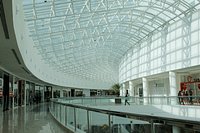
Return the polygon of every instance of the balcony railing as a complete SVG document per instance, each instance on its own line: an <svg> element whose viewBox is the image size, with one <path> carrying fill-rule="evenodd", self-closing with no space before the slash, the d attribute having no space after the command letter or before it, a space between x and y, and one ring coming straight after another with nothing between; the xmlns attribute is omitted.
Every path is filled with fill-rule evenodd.
<svg viewBox="0 0 200 133"><path fill-rule="evenodd" d="M145 132L153 133L163 127L167 129L171 130L169 125L165 125L165 120L160 120L161 117L146 116L138 115L134 114L134 115L122 112L116 112L111 110L106 110L95 108L95 106L109 106L118 105L122 104L124 106L118 106L124 108L125 97L74 97L72 98L67 98L51 99L50 110L51 113L57 121L58 121L64 126L69 129L73 132L80 133L129 133L136 132L142 130ZM194 101L198 101L199 97L195 96L191 97L175 97L159 96L154 97L129 97L128 101L129 101L131 105L155 105L171 105L180 104L179 102L180 98L184 104L189 104L198 105L199 103ZM179 124L183 122L190 123L189 121L178 121L174 121ZM188 102L191 100L192 97L192 103ZM166 119L172 121L174 119ZM119 101L119 98L121 100L121 104ZM117 99L119 102L116 103ZM191 123L194 124L196 123Z"/></svg>
<svg viewBox="0 0 200 133"><path fill-rule="evenodd" d="M175 96L154 96L150 97L128 97L128 102L132 104L141 105L148 105L146 104L153 105L174 105L178 104L195 105L200 105L200 96L179 96L181 97ZM116 104L117 99L118 100L121 101L118 103L125 103L125 101L126 97L75 97L71 98L60 98L56 100L63 103L68 103L82 105L96 105L94 106L101 105L107 105Z"/></svg>

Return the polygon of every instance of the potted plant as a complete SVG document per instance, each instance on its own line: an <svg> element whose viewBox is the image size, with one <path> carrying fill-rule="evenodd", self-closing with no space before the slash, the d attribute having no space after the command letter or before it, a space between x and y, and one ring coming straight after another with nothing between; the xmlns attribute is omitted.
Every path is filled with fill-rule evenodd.
<svg viewBox="0 0 200 133"><path fill-rule="evenodd" d="M114 84L111 88L111 90L113 90L115 95L119 96L120 94L120 87L119 83Z"/></svg>

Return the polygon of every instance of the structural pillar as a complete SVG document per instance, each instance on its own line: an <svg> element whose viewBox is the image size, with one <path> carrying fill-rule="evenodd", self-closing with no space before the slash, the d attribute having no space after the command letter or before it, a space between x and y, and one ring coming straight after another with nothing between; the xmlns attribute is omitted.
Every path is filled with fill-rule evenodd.
<svg viewBox="0 0 200 133"><path fill-rule="evenodd" d="M26 107L27 99L27 87L25 79L24 81L24 104Z"/></svg>
<svg viewBox="0 0 200 133"><path fill-rule="evenodd" d="M42 97L42 102L46 101L44 100L45 98L45 86L43 86Z"/></svg>
<svg viewBox="0 0 200 133"><path fill-rule="evenodd" d="M120 91L119 89L120 93L120 96L123 96L123 88L124 87L120 86Z"/></svg>
<svg viewBox="0 0 200 133"><path fill-rule="evenodd" d="M4 74L3 79L3 111L5 111L9 109L9 75L8 74Z"/></svg>
<svg viewBox="0 0 200 133"><path fill-rule="evenodd" d="M176 99L177 93L176 78L176 73L175 72L171 72L170 70L169 75L169 85L170 89L171 103L173 105L177 104L177 97Z"/></svg>
<svg viewBox="0 0 200 133"><path fill-rule="evenodd" d="M54 98L54 96L53 87L51 88L52 92L51 90L52 94L51 92L52 95L52 98Z"/></svg>
<svg viewBox="0 0 200 133"><path fill-rule="evenodd" d="M83 95L87 97L90 97L90 89L83 89Z"/></svg>
<svg viewBox="0 0 200 133"><path fill-rule="evenodd" d="M148 97L147 99L148 95L148 82L147 78L142 78L143 86L143 94L144 100L143 98L144 102L143 100L144 105L147 104L148 104Z"/></svg>
<svg viewBox="0 0 200 133"><path fill-rule="evenodd" d="M176 126L172 126L172 133L180 133L180 128Z"/></svg>
<svg viewBox="0 0 200 133"><path fill-rule="evenodd" d="M12 90L13 94L12 101L12 107L14 110L14 101L15 103L14 98L14 93L15 89L14 91L15 78L16 77L12 76Z"/></svg>
<svg viewBox="0 0 200 133"><path fill-rule="evenodd" d="M125 96L126 92L126 87L124 82L122 85L122 96Z"/></svg>
<svg viewBox="0 0 200 133"><path fill-rule="evenodd" d="M63 90L61 88L60 92L60 96L62 99L63 95Z"/></svg>
<svg viewBox="0 0 200 133"><path fill-rule="evenodd" d="M165 72L166 70L166 44L167 40L168 28L169 24L167 23L166 23L163 28L161 32L161 68L162 72Z"/></svg>
<svg viewBox="0 0 200 133"><path fill-rule="evenodd" d="M125 83L124 84L123 82L122 87L120 87L120 96L125 96L126 89L125 86L126 88Z"/></svg>
<svg viewBox="0 0 200 133"><path fill-rule="evenodd" d="M134 96L134 86L132 81L129 81L129 92L130 96Z"/></svg>
<svg viewBox="0 0 200 133"><path fill-rule="evenodd" d="M192 56L191 51L192 51L191 48L192 43L191 38L191 30L192 16L193 12L191 11L189 12L183 17L183 21L181 22L183 22L182 35L182 44L183 48L182 51L183 55L182 56L183 58L182 65L185 69L185 67L190 67L191 65L191 54Z"/></svg>

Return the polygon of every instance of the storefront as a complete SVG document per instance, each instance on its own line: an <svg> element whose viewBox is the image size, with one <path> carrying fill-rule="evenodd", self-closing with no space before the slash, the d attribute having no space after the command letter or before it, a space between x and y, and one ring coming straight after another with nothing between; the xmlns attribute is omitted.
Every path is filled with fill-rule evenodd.
<svg viewBox="0 0 200 133"><path fill-rule="evenodd" d="M3 80L0 74L0 107L2 107L3 101Z"/></svg>
<svg viewBox="0 0 200 133"><path fill-rule="evenodd" d="M184 93L181 95L188 96L189 96L193 98L192 100L195 104L199 104L200 100L199 102L200 98L199 100L200 92L200 74L190 74L192 75L187 75L181 76L180 89L181 93L182 92Z"/></svg>

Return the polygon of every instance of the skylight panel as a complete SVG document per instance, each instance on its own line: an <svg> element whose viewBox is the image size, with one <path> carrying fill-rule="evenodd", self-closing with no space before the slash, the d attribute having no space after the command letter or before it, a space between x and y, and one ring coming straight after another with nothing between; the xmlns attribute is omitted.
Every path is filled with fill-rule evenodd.
<svg viewBox="0 0 200 133"><path fill-rule="evenodd" d="M25 21L26 21L30 31L30 35L33 39L36 47L39 50L45 61L51 63L55 68L59 65L60 71L65 70L66 74L69 73L75 75L83 75L87 78L91 78L105 80L110 80L108 75L113 75L113 69L118 71L117 67L120 59L128 50L139 42L141 42L147 38L149 34L153 34L162 29L163 26L167 23L172 23L184 17L184 12L195 11L194 5L200 2L196 0L183 0L179 1L173 0L160 1L156 0L144 0L140 1L132 0L60 0L24 0L24 9ZM95 71L102 68L105 71ZM103 66L107 66L105 70Z"/></svg>

